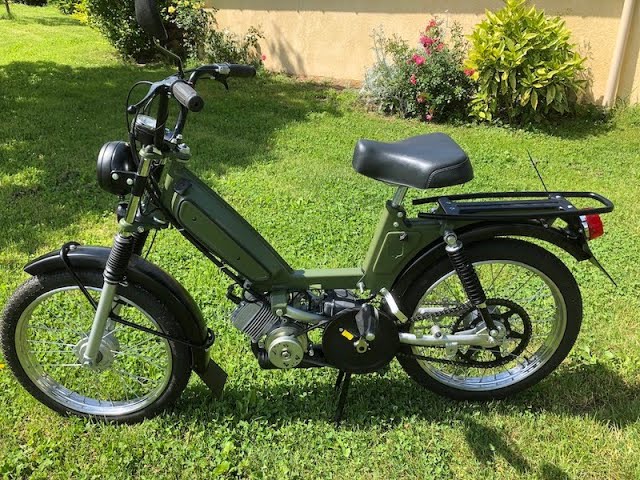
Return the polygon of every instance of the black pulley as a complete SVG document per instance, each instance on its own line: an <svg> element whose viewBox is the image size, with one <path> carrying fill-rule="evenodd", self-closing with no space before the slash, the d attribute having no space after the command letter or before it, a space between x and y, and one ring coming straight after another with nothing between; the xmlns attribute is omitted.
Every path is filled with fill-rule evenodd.
<svg viewBox="0 0 640 480"><path fill-rule="evenodd" d="M387 365L395 356L399 348L399 339L397 327L391 317L380 311L370 312L376 314L376 322L367 322L376 326L374 331L368 331L369 335L361 335L362 321L359 328L357 316L362 309L349 309L341 312L334 317L324 331L322 341L323 350L327 363L347 373L370 373L378 370Z"/></svg>

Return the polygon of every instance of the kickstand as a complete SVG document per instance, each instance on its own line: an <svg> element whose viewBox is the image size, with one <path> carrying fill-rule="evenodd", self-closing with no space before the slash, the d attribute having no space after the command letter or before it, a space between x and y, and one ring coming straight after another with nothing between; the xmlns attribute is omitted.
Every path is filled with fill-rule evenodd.
<svg viewBox="0 0 640 480"><path fill-rule="evenodd" d="M335 414L335 423L336 427L339 427L342 419L343 414L351 378L351 373L345 373L344 371L340 371L336 380L335 387L335 391L339 390L339 394L337 406Z"/></svg>

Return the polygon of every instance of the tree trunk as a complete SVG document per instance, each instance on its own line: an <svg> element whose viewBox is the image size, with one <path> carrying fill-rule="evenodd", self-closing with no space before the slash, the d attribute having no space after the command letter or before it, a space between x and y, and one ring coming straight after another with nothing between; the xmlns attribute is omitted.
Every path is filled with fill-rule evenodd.
<svg viewBox="0 0 640 480"><path fill-rule="evenodd" d="M12 15L9 4L9 0L4 0L5 5L7 13L10 19L11 17L12 19Z"/></svg>

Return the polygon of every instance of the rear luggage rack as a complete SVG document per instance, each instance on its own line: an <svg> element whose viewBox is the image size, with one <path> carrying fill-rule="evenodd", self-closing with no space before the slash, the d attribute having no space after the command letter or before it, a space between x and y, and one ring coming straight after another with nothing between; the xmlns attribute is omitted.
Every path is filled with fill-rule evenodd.
<svg viewBox="0 0 640 480"><path fill-rule="evenodd" d="M430 212L422 212L418 214L418 218L445 220L449 219L464 220L499 220L557 218L566 218L587 215L609 213L614 209L613 203L601 195L591 192L499 192L495 193L482 193L464 194L417 199L413 201L413 205L420 205L432 203L437 203L440 207ZM586 208L578 208L568 199L588 199L600 205ZM485 199L490 201L476 201Z"/></svg>

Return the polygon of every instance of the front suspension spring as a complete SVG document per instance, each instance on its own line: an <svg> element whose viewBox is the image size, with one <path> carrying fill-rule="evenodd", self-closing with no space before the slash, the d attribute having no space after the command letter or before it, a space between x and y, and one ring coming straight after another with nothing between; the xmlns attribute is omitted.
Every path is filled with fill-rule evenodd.
<svg viewBox="0 0 640 480"><path fill-rule="evenodd" d="M127 270L128 264L131 258L135 244L135 240L133 236L124 236L118 233L115 238L113 246L108 258L104 272L104 277L106 281L112 284L120 283L124 278Z"/></svg>

